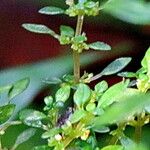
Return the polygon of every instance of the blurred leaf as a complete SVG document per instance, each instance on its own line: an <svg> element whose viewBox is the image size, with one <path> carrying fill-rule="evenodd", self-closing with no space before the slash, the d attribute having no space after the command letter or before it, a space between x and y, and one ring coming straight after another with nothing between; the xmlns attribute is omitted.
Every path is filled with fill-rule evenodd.
<svg viewBox="0 0 150 150"><path fill-rule="evenodd" d="M61 79L54 77L50 79L48 78L44 79L43 82L49 84L58 84L62 83Z"/></svg>
<svg viewBox="0 0 150 150"><path fill-rule="evenodd" d="M149 77L150 75L150 47L146 52L144 58L143 58L141 63L142 67L148 71Z"/></svg>
<svg viewBox="0 0 150 150"><path fill-rule="evenodd" d="M100 41L89 44L89 46L91 49L98 50L111 50L111 47L107 44L103 42L98 42Z"/></svg>
<svg viewBox="0 0 150 150"><path fill-rule="evenodd" d="M90 112L93 112L96 108L96 104L91 102L87 104L89 105L86 106L86 110Z"/></svg>
<svg viewBox="0 0 150 150"><path fill-rule="evenodd" d="M6 91L11 90L9 89L13 86L11 85L8 85L4 86L0 86L0 94Z"/></svg>
<svg viewBox="0 0 150 150"><path fill-rule="evenodd" d="M74 42L79 43L81 43L87 40L86 36L84 35L77 35L73 38Z"/></svg>
<svg viewBox="0 0 150 150"><path fill-rule="evenodd" d="M61 35L71 37L75 36L74 35L74 29L69 26L61 25L60 28Z"/></svg>
<svg viewBox="0 0 150 150"><path fill-rule="evenodd" d="M31 32L32 32L40 34L49 34L54 37L57 38L58 38L58 36L54 31L50 29L46 26L41 24L35 24L26 23L22 24L22 27Z"/></svg>
<svg viewBox="0 0 150 150"><path fill-rule="evenodd" d="M131 78L136 77L138 75L136 73L132 72L120 72L122 73L118 73L117 75L122 77Z"/></svg>
<svg viewBox="0 0 150 150"><path fill-rule="evenodd" d="M76 107L81 107L89 100L91 93L90 89L86 84L80 83L78 86L78 87L75 93L73 99L74 99L74 103L78 106Z"/></svg>
<svg viewBox="0 0 150 150"><path fill-rule="evenodd" d="M2 124L6 122L12 115L15 109L15 105L13 104L7 104L9 105L1 106L0 107L0 124Z"/></svg>
<svg viewBox="0 0 150 150"><path fill-rule="evenodd" d="M80 121L84 116L85 118L86 112L85 111L80 109L81 110L76 110L70 117L69 119L72 124L77 122Z"/></svg>
<svg viewBox="0 0 150 150"><path fill-rule="evenodd" d="M21 144L27 141L28 140L35 134L36 130L37 129L31 128L29 129L28 129L22 132L17 138L13 147L15 149Z"/></svg>
<svg viewBox="0 0 150 150"><path fill-rule="evenodd" d="M42 138L44 139L48 138L53 137L61 132L61 129L57 127L51 129L50 130L45 132L45 133L42 134Z"/></svg>
<svg viewBox="0 0 150 150"><path fill-rule="evenodd" d="M50 107L53 103L53 97L51 96L46 96L44 99L45 104Z"/></svg>
<svg viewBox="0 0 150 150"><path fill-rule="evenodd" d="M104 114L103 114L99 117L97 117L92 121L91 126L93 123L93 126L103 126L109 124L111 124L117 122L117 123L125 120L131 115L135 114L138 110L138 112L144 108L144 107L150 103L150 94L144 94L138 93L140 94L135 94L131 96L130 94L128 97L128 95L124 98L123 96L121 100L121 101L115 104L110 107L107 108Z"/></svg>
<svg viewBox="0 0 150 150"><path fill-rule="evenodd" d="M126 81L124 82L125 81L118 82L120 83L115 84L108 89L102 96L98 102L98 107L102 108L106 108L107 107L113 103L117 101L119 100L117 99L121 100L121 97L125 95L124 94L123 95L124 91L126 95L127 90L126 93L125 90L126 90L129 83L129 80ZM128 90L128 92L131 92L129 90ZM131 93L129 93L127 93L129 94Z"/></svg>
<svg viewBox="0 0 150 150"><path fill-rule="evenodd" d="M46 7L45 7L39 10L39 13L49 15L55 15L60 14L64 14L64 10L60 8L52 6L48 6Z"/></svg>
<svg viewBox="0 0 150 150"><path fill-rule="evenodd" d="M14 83L10 89L8 94L8 98L11 99L20 94L28 87L30 81L29 78L25 78L23 79L22 79Z"/></svg>
<svg viewBox="0 0 150 150"><path fill-rule="evenodd" d="M70 94L70 86L69 85L65 85L63 86L56 92L55 96L56 102L60 101L64 102L69 98Z"/></svg>
<svg viewBox="0 0 150 150"><path fill-rule="evenodd" d="M35 110L29 109L24 109L26 110L22 110L19 114L19 117L22 122L23 120L23 123L29 126L36 127L42 127L43 123L42 125L42 120L46 118L47 116L43 113Z"/></svg>
<svg viewBox="0 0 150 150"><path fill-rule="evenodd" d="M108 87L108 83L107 82L103 80L103 81L100 82L96 84L94 88L96 92L100 94L107 90Z"/></svg>
<svg viewBox="0 0 150 150"><path fill-rule="evenodd" d="M145 111L150 114L150 104L145 107Z"/></svg>
<svg viewBox="0 0 150 150"><path fill-rule="evenodd" d="M150 24L150 7L150 3L143 0L111 0L110 2L105 5L105 9L102 10L107 13L108 13L113 16L119 19L130 23L143 25L146 24Z"/></svg>
<svg viewBox="0 0 150 150"><path fill-rule="evenodd" d="M102 150L123 150L123 147L119 145L110 145L108 146L107 146L101 149Z"/></svg>

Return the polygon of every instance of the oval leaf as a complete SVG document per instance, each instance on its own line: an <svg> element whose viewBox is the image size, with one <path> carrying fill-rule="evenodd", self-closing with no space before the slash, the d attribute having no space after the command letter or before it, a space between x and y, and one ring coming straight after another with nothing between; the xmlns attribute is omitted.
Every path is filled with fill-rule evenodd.
<svg viewBox="0 0 150 150"><path fill-rule="evenodd" d="M31 138L33 135L34 137L34 135L36 131L37 130L33 128L29 128L31 129L28 129L22 132L17 138L13 148L15 148L15 149L21 144L25 142Z"/></svg>
<svg viewBox="0 0 150 150"><path fill-rule="evenodd" d="M15 109L15 105L13 104L7 104L9 105L1 106L0 107L0 124L2 124L6 122L12 115Z"/></svg>
<svg viewBox="0 0 150 150"><path fill-rule="evenodd" d="M45 119L46 119L46 115L43 113L42 112L30 109L24 109L26 110L22 110L19 114L19 117L22 122L23 120L23 123L29 126L36 127L42 127L43 123L42 125L42 120Z"/></svg>
<svg viewBox="0 0 150 150"><path fill-rule="evenodd" d="M95 85L95 88L94 88L97 93L100 94L107 90L108 86L108 83L107 82L103 80L104 81L102 81Z"/></svg>
<svg viewBox="0 0 150 150"><path fill-rule="evenodd" d="M22 27L27 30L31 32L37 33L40 34L49 34L54 37L58 39L59 36L52 30L47 27L47 26L40 24L36 24L24 23L26 24L22 24Z"/></svg>
<svg viewBox="0 0 150 150"><path fill-rule="evenodd" d="M120 101L120 97L125 95L123 93L127 94L126 93L127 91L124 90L126 90L129 83L129 80L125 81L127 82L123 82L123 81L116 84L112 86L103 94L98 103L98 107L105 108L110 105L114 102L118 101L118 98ZM128 89L128 93L129 95L132 90L130 88L130 90Z"/></svg>
<svg viewBox="0 0 150 150"><path fill-rule="evenodd" d="M66 36L73 37L74 35L74 29L69 26L61 25L60 28L61 35Z"/></svg>
<svg viewBox="0 0 150 150"><path fill-rule="evenodd" d="M69 119L72 124L77 122L80 121L84 116L85 118L86 112L86 111L79 109L81 110L76 110L70 117Z"/></svg>
<svg viewBox="0 0 150 150"><path fill-rule="evenodd" d="M107 44L103 42L98 42L100 41L89 44L89 46L91 49L98 50L111 50L111 46L110 46Z"/></svg>
<svg viewBox="0 0 150 150"><path fill-rule="evenodd" d="M26 78L22 79L13 84L8 93L8 98L11 99L20 94L28 87L30 81L29 78Z"/></svg>
<svg viewBox="0 0 150 150"><path fill-rule="evenodd" d="M39 10L39 13L49 15L55 15L60 14L64 14L64 10L60 8L52 6L48 6L46 7L45 7Z"/></svg>
<svg viewBox="0 0 150 150"><path fill-rule="evenodd" d="M110 131L109 127L103 126L95 126L91 129L95 132L100 133L106 133Z"/></svg>
<svg viewBox="0 0 150 150"><path fill-rule="evenodd" d="M57 91L55 96L56 102L60 101L64 102L69 98L70 94L70 86L68 85L66 85L62 87Z"/></svg>
<svg viewBox="0 0 150 150"><path fill-rule="evenodd" d="M100 74L103 75L111 75L116 73L120 71L128 65L131 60L131 58L129 57L121 57L123 58L119 58L115 60L106 67Z"/></svg>
<svg viewBox="0 0 150 150"><path fill-rule="evenodd" d="M91 90L90 89L86 84L80 83L75 93L73 99L74 97L74 100L75 104L79 107L83 106L86 102L88 102L89 99L91 94Z"/></svg>

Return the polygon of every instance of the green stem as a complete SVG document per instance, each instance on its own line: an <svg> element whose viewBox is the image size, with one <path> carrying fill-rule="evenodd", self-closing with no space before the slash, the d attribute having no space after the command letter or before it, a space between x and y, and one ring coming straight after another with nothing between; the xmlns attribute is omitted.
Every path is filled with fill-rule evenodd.
<svg viewBox="0 0 150 150"><path fill-rule="evenodd" d="M142 122L141 118L142 120L141 115L140 113L137 117L137 123L135 127L135 137L134 138L136 143L139 144L141 140L142 132L142 127L141 120Z"/></svg>
<svg viewBox="0 0 150 150"><path fill-rule="evenodd" d="M80 53L79 55L78 51L73 51L73 55L74 69L74 74L75 82L78 83L80 78ZM82 29L84 17L83 15L79 15L77 21L76 30L76 34L74 35L80 35L82 31Z"/></svg>

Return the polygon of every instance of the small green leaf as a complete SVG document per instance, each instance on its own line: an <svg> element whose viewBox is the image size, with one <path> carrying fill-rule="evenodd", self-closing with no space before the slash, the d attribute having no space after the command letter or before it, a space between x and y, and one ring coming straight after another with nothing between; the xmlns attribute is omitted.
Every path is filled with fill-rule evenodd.
<svg viewBox="0 0 150 150"><path fill-rule="evenodd" d="M74 97L74 100L75 104L79 107L83 106L86 102L88 102L91 95L91 91L89 87L90 86L85 85L87 84L80 83L75 93L73 99Z"/></svg>
<svg viewBox="0 0 150 150"><path fill-rule="evenodd" d="M61 35L71 37L75 36L74 35L74 29L69 26L61 25L60 28Z"/></svg>
<svg viewBox="0 0 150 150"><path fill-rule="evenodd" d="M45 104L49 107L51 107L51 106L53 103L53 97L51 96L46 96L44 99Z"/></svg>
<svg viewBox="0 0 150 150"><path fill-rule="evenodd" d="M150 75L150 47L146 52L146 53L143 59L142 60L141 64L143 68L147 70L149 75Z"/></svg>
<svg viewBox="0 0 150 150"><path fill-rule="evenodd" d="M87 40L86 36L84 35L76 35L73 39L74 42L77 43L81 43Z"/></svg>
<svg viewBox="0 0 150 150"><path fill-rule="evenodd" d="M65 11L62 9L58 7L50 6L46 6L48 7L45 7L39 10L39 13L49 15L55 15L60 14L64 14Z"/></svg>
<svg viewBox="0 0 150 150"><path fill-rule="evenodd" d="M80 121L84 116L85 118L86 112L86 111L79 109L81 110L76 110L71 116L69 119L72 124L77 122Z"/></svg>
<svg viewBox="0 0 150 150"><path fill-rule="evenodd" d="M119 58L115 60L106 67L100 74L103 75L109 75L114 74L120 71L128 65L131 60L131 58L129 57L121 57L123 58Z"/></svg>
<svg viewBox="0 0 150 150"><path fill-rule="evenodd" d="M86 106L86 110L90 112L93 112L95 110L96 106L96 104L94 103L90 103Z"/></svg>
<svg viewBox="0 0 150 150"><path fill-rule="evenodd" d="M62 86L56 93L55 96L56 102L60 101L64 102L69 98L70 94L70 86L68 85L64 85L66 86Z"/></svg>
<svg viewBox="0 0 150 150"><path fill-rule="evenodd" d="M42 146L37 146L32 149L33 150L52 150L53 148L48 147L50 146L44 145L40 145Z"/></svg>
<svg viewBox="0 0 150 150"><path fill-rule="evenodd" d="M60 133L61 131L61 129L57 127L56 127L54 128L53 128L46 132L42 134L42 138L44 139L52 137Z"/></svg>
<svg viewBox="0 0 150 150"><path fill-rule="evenodd" d="M136 73L132 72L120 72L122 73L118 73L117 75L122 77L131 78L136 77L138 75Z"/></svg>
<svg viewBox="0 0 150 150"><path fill-rule="evenodd" d="M58 84L62 83L61 79L57 78L55 78L47 79L49 78L45 79L44 78L43 82L49 84Z"/></svg>
<svg viewBox="0 0 150 150"><path fill-rule="evenodd" d="M107 146L101 149L102 150L123 150L124 149L123 146L117 145L111 145Z"/></svg>
<svg viewBox="0 0 150 150"><path fill-rule="evenodd" d="M110 105L114 102L118 101L118 98L120 101L120 97L124 95L123 93L125 93L125 89L126 90L129 83L129 80L128 80L125 82L122 81L110 87L102 96L98 102L98 107L105 108Z"/></svg>
<svg viewBox="0 0 150 150"><path fill-rule="evenodd" d="M25 78L23 79L22 79L13 84L9 91L8 96L9 99L11 99L20 94L28 87L30 81L29 78Z"/></svg>
<svg viewBox="0 0 150 150"><path fill-rule="evenodd" d="M47 26L40 24L36 24L24 23L26 24L22 24L22 27L31 32L32 32L40 34L49 34L54 37L58 39L58 35L52 30L47 27Z"/></svg>
<svg viewBox="0 0 150 150"><path fill-rule="evenodd" d="M47 117L45 114L39 111L34 110L30 109L24 109L26 110L22 110L19 114L19 117L22 122L23 120L23 123L29 126L36 127L42 127L43 123L42 125L42 120L46 119Z"/></svg>
<svg viewBox="0 0 150 150"><path fill-rule="evenodd" d="M12 85L8 85L4 86L0 86L0 94L9 90L12 88Z"/></svg>
<svg viewBox="0 0 150 150"><path fill-rule="evenodd" d="M7 104L9 105L0 106L0 124L2 124L6 122L12 115L15 109L15 105L13 104Z"/></svg>
<svg viewBox="0 0 150 150"><path fill-rule="evenodd" d="M107 82L103 80L104 81L102 81L95 85L95 89L94 87L96 93L100 94L107 90L108 86L108 83Z"/></svg>
<svg viewBox="0 0 150 150"><path fill-rule="evenodd" d="M33 128L29 128L31 129L28 129L22 132L17 138L13 148L15 149L21 144L27 141L33 136L34 136L34 135L36 131L37 130Z"/></svg>
<svg viewBox="0 0 150 150"><path fill-rule="evenodd" d="M107 44L103 42L98 42L100 41L89 44L89 46L91 49L98 50L111 50L111 47Z"/></svg>

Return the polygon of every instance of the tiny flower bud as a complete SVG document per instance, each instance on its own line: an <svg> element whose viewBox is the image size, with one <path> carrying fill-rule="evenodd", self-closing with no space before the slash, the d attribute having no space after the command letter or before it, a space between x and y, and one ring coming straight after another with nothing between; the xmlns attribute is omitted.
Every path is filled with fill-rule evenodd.
<svg viewBox="0 0 150 150"><path fill-rule="evenodd" d="M60 134L56 134L58 135L55 135L55 139L58 141L61 141L62 140L62 136Z"/></svg>

